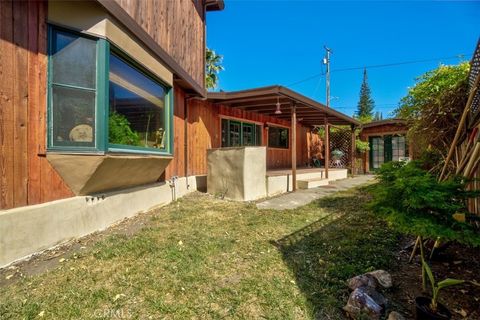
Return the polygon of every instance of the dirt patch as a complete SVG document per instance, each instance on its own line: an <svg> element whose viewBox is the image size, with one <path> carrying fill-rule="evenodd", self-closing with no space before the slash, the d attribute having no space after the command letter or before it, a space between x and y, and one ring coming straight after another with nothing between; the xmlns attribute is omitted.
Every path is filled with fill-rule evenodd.
<svg viewBox="0 0 480 320"><path fill-rule="evenodd" d="M387 295L392 304L393 309L399 311L405 315L410 319L414 319L414 299L418 296L430 296L429 292L422 292L421 277L421 263L418 255L411 264L408 260L411 252L411 248L407 248L409 243L413 242L413 238L403 238L403 249L397 254L397 267L391 271L394 283L394 287ZM434 258L429 263L437 281L449 278L480 281L480 249L468 248L458 244L452 243ZM452 314L452 319L480 319L480 288L467 284L444 289L440 293L439 300L451 310Z"/></svg>

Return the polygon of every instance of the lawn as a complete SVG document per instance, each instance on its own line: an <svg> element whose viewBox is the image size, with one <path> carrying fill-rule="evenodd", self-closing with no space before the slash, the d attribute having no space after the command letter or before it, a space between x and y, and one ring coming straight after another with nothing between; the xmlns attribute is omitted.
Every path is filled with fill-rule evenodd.
<svg viewBox="0 0 480 320"><path fill-rule="evenodd" d="M19 281L0 288L0 319L38 318L53 319L211 319L224 318L247 319L343 319L341 308L349 295L344 281L353 275L380 268L387 268L391 264L397 244L397 236L362 206L368 199L363 189L353 189L317 201L296 210L283 211L257 210L254 204L224 201L198 193L148 213L146 226L132 235L111 235L80 251L50 271L39 275L26 277Z"/></svg>

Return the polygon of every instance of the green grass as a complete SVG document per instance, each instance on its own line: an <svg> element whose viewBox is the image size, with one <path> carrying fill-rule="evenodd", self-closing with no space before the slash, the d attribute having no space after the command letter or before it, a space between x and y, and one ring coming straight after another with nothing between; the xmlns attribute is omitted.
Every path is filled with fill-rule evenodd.
<svg viewBox="0 0 480 320"><path fill-rule="evenodd" d="M397 236L363 207L367 197L363 191L353 190L325 198L295 210L283 211L257 210L253 204L223 201L200 195L190 196L168 206L152 212L148 226L133 236L113 235L80 254L78 258L68 260L55 270L42 275L26 278L14 284L0 289L0 319L35 319L42 310L44 319L183 319L213 319L224 318L247 319L335 319L342 318L341 308L349 295L344 281L357 274L379 268L388 268L397 242Z"/></svg>

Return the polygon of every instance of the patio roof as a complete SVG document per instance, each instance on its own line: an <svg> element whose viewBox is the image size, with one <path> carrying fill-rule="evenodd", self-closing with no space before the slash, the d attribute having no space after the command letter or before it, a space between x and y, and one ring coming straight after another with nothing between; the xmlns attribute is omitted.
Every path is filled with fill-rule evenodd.
<svg viewBox="0 0 480 320"><path fill-rule="evenodd" d="M267 115L277 118L287 120L291 120L291 105L296 103L296 117L301 124L315 126L325 124L325 119L327 119L329 124L338 125L346 125L361 126L359 121L307 97L285 87L276 85L271 86L239 91L229 92L212 92L207 94L208 99L213 102L222 104L230 107ZM281 105L282 114L275 114L277 100Z"/></svg>

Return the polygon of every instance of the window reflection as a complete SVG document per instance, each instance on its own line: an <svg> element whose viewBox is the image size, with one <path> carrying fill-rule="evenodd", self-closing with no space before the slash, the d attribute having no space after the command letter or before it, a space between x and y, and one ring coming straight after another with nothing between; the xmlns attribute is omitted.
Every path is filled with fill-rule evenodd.
<svg viewBox="0 0 480 320"><path fill-rule="evenodd" d="M109 86L110 93L109 134L109 144L125 145L151 148L164 149L166 141L165 136L165 99L166 91L164 87L150 78L116 55L110 54L110 61Z"/></svg>

